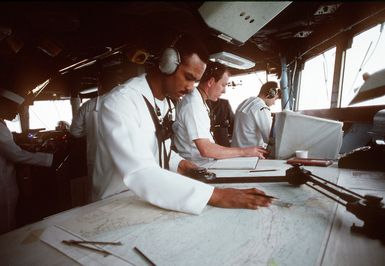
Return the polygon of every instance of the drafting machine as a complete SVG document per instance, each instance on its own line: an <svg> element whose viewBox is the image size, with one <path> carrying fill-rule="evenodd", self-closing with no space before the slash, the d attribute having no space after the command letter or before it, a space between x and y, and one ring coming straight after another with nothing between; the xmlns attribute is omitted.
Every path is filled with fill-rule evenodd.
<svg viewBox="0 0 385 266"><path fill-rule="evenodd" d="M360 233L372 238L381 240L384 245L385 243L385 211L384 204L381 197L370 195L363 196L345 188L337 185L313 174L309 171L304 169L301 164L296 164L287 170L285 176L272 176L236 177L216 178L214 173L214 178L206 179L205 176L212 176L210 175L202 175L198 180L208 183L249 183L272 182L287 182L295 186L299 186L304 184L342 205L346 207L346 210L352 213L359 219L363 221L363 226L356 226L354 223L351 228L352 232Z"/></svg>

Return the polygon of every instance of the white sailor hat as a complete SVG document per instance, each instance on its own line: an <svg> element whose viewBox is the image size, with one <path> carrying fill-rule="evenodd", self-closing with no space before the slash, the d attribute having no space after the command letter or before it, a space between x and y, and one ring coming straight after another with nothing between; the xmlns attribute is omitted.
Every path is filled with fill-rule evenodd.
<svg viewBox="0 0 385 266"><path fill-rule="evenodd" d="M25 99L19 95L11 91L4 89L0 88L0 96L1 96L16 103L20 105L24 102Z"/></svg>

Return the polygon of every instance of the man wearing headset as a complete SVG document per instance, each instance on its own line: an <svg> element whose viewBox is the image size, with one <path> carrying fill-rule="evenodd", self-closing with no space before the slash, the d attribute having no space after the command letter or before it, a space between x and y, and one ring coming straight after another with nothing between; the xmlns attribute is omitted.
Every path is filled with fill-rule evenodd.
<svg viewBox="0 0 385 266"><path fill-rule="evenodd" d="M272 124L272 118L270 108L281 95L277 82L270 81L263 84L257 97L251 97L243 101L238 107L235 114L232 142L232 147L244 147L256 145L266 147L269 141L269 137Z"/></svg>
<svg viewBox="0 0 385 266"><path fill-rule="evenodd" d="M128 189L144 200L159 207L172 210L195 214L201 213L207 204L214 206L228 208L243 208L256 209L262 206L268 206L271 201L256 194L264 192L254 188L248 189L216 188L212 186L178 174L185 173L189 169L196 166L190 162L183 159L175 153L168 154L159 151L170 145L158 144L165 139L157 138L158 124L162 124L169 114L170 110L168 98L176 100L192 91L195 82L199 80L204 72L209 55L196 36L183 35L174 46L165 50L160 58L159 67L154 67L145 74L135 77L116 87L103 98L98 118L99 123L98 142L94 172L96 198L104 198ZM170 157L169 164L170 171L165 169L168 157Z"/></svg>
<svg viewBox="0 0 385 266"><path fill-rule="evenodd" d="M210 111L205 100L217 101L226 88L230 74L229 70L222 64L214 62L208 64L207 68L200 81L196 89L190 94L184 97L182 101L177 105L176 116L176 120L173 126L175 134L174 140L176 148L181 156L198 164L203 165L214 159L221 159L239 157L257 157L264 158L265 150L257 146L241 148L237 147L227 147L216 144L210 131L211 126Z"/></svg>

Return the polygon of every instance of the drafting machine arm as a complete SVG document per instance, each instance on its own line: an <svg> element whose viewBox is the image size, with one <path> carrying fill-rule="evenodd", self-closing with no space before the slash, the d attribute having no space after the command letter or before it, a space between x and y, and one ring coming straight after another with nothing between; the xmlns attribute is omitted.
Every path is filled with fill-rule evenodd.
<svg viewBox="0 0 385 266"><path fill-rule="evenodd" d="M304 184L319 192L340 204L346 207L347 210L364 222L362 227L352 224L351 231L362 234L364 234L370 238L379 239L385 244L385 209L382 200L384 198L371 195L362 196L343 187L337 185L313 174L311 172L300 167L300 165L296 165L286 171L286 176L290 184L298 186Z"/></svg>
<svg viewBox="0 0 385 266"><path fill-rule="evenodd" d="M343 187L337 185L313 174L309 171L302 168L300 164L296 164L287 170L285 176L263 176L235 177L218 178L214 175L209 178L203 175L196 179L206 183L240 183L281 182L287 182L293 185L298 186L305 184L315 190L346 207L346 210L350 212L364 222L362 227L352 224L351 231L362 234L375 239L380 239L384 245L385 243L385 209L382 200L384 198L371 195L362 196Z"/></svg>

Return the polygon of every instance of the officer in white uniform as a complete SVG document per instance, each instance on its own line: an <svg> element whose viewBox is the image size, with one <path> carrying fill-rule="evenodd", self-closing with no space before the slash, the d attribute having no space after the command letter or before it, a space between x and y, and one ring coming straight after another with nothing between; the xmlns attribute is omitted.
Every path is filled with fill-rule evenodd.
<svg viewBox="0 0 385 266"><path fill-rule="evenodd" d="M182 159L176 154L171 155L170 164L170 171L161 168L159 164L159 147L157 140L154 121L151 114L153 112L160 118L170 109L166 97L176 100L192 90L195 82L200 79L205 70L208 54L204 47L195 36L183 35L174 46L165 49L160 59L159 68L153 68L147 74L136 77L115 88L103 98L98 117L99 125L98 142L94 172L95 197L104 198L124 190L129 189L146 201L162 208L194 214L199 214L207 204L220 207L237 208L248 208L255 209L262 206L268 206L271 201L255 194L262 192L256 189L220 189L194 180L171 171L183 173L195 165L188 161ZM148 108L145 97L150 104Z"/></svg>
<svg viewBox="0 0 385 266"><path fill-rule="evenodd" d="M86 136L87 150L87 193L86 197L88 202L92 201L92 182L93 184L92 176L95 162L97 142L97 138L98 122L97 117L100 107L101 98L102 98L104 94L120 83L122 78L118 73L118 69L114 72L105 70L98 76L98 96L93 98L82 104L72 121L70 128L70 132L72 136L79 138Z"/></svg>
<svg viewBox="0 0 385 266"><path fill-rule="evenodd" d="M19 192L16 177L15 163L29 164L43 166L51 166L53 158L52 154L37 152L33 153L23 150L14 142L12 133L8 129L4 120L13 120L17 114L19 105L23 103L24 98L11 91L0 88L0 235L15 228L15 213Z"/></svg>
<svg viewBox="0 0 385 266"><path fill-rule="evenodd" d="M82 104L77 113L73 118L70 128L70 134L77 138L86 137L86 146L87 176L85 196L87 202L92 202L92 174L93 172L96 153L96 144L97 140L96 136L97 132L97 117L98 111L100 107L100 98L103 96L98 96L93 98Z"/></svg>
<svg viewBox="0 0 385 266"><path fill-rule="evenodd" d="M263 154L267 152L260 147L237 148L239 147L227 147L216 144L210 130L211 125L210 116L210 110L206 103L206 100L217 101L224 91L227 85L230 73L224 65L217 63L210 63L207 68L197 88L190 94L185 96L177 106L176 115L176 120L173 126L175 134L174 139L174 143L181 156L198 164L203 165L214 159L221 159L239 157L259 157L264 158Z"/></svg>
<svg viewBox="0 0 385 266"><path fill-rule="evenodd" d="M232 142L232 147L247 147L256 145L266 147L269 141L269 137L272 124L272 118L270 108L280 96L280 91L276 82L271 81L262 85L261 89L257 97L251 97L243 101L238 107L235 114Z"/></svg>

